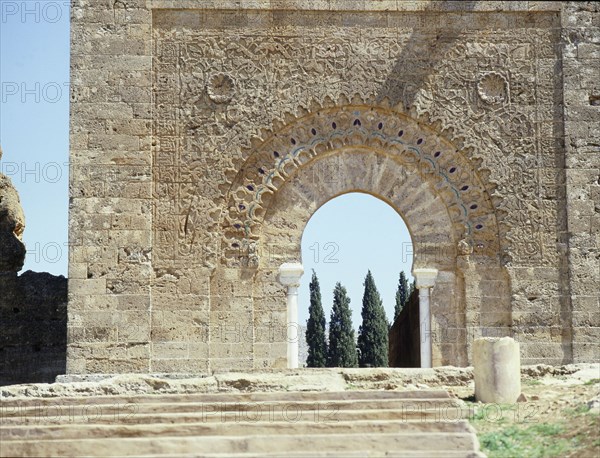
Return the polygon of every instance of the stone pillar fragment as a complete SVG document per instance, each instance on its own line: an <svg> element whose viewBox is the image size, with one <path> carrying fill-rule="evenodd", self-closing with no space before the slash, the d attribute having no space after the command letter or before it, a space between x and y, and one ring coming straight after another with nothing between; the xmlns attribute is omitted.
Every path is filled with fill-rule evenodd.
<svg viewBox="0 0 600 458"><path fill-rule="evenodd" d="M279 282L283 285L287 287L287 352L288 368L298 368L298 355L299 347L298 324L298 290L300 279L304 272L303 266L299 263L283 263L279 269Z"/></svg>
<svg viewBox="0 0 600 458"><path fill-rule="evenodd" d="M510 337L494 338L475 338L473 350L475 389L475 396L477 400L486 403L514 403L521 394L520 363L519 343Z"/></svg>

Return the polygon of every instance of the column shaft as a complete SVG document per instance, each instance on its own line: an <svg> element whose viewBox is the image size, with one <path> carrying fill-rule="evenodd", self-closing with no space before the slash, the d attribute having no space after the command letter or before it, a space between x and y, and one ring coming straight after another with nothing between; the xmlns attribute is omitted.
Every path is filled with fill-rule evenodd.
<svg viewBox="0 0 600 458"><path fill-rule="evenodd" d="M431 332L430 301L430 287L423 287L419 289L419 310L420 332L420 350L421 368L432 368L432 355Z"/></svg>
<svg viewBox="0 0 600 458"><path fill-rule="evenodd" d="M278 281L288 289L286 290L287 314L287 368L298 368L298 352L299 346L298 323L298 289L300 285L300 279L305 271L300 263L285 263L280 266L279 270Z"/></svg>
<svg viewBox="0 0 600 458"><path fill-rule="evenodd" d="M287 352L288 368L298 368L299 339L298 330L298 285L289 285L287 291Z"/></svg>

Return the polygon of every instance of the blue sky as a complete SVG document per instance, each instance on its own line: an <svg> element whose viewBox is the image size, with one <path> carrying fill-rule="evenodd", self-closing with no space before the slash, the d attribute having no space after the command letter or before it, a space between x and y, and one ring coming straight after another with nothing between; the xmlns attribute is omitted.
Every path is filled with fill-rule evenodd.
<svg viewBox="0 0 600 458"><path fill-rule="evenodd" d="M64 1L20 1L0 0L0 145L3 150L0 171L11 178L20 195L26 218L24 238L28 253L24 270L44 271L66 275L68 259L67 235L68 219L68 160L69 4Z"/></svg>
<svg viewBox="0 0 600 458"><path fill-rule="evenodd" d="M4 153L0 166L2 172L10 177L19 192L26 218L24 238L28 253L24 270L45 271L66 276L68 259L68 209L69 3L65 1L20 1L0 0L0 79L1 83L0 140ZM304 324L308 316L308 285L313 267L319 276L326 315L329 318L334 284L339 280L346 287L352 302L354 326L359 327L363 285L367 270L371 269L383 299L388 319L392 319L395 293L400 270L410 271L412 260L410 237L402 220L387 204L371 196L355 193L339 197L321 207L312 217L305 230L302 243L305 272L300 292L299 321Z"/></svg>
<svg viewBox="0 0 600 458"><path fill-rule="evenodd" d="M317 210L309 221L304 231L302 241L302 260L305 272L299 293L299 322L304 325L308 318L309 296L309 282L314 268L319 279L324 310L328 321L333 301L333 291L336 281L341 282L347 289L353 312L353 324L356 329L360 324L360 311L362 306L363 284L367 271L371 270L384 304L388 321L393 319L395 296L400 270L410 273L413 258L411 240L406 226L400 216L386 203L370 195L358 193L352 193L340 196L330 201Z"/></svg>

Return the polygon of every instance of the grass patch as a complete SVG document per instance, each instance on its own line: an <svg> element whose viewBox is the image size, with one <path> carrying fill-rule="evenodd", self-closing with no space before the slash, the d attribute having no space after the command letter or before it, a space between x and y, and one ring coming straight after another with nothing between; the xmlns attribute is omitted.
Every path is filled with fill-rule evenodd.
<svg viewBox="0 0 600 458"><path fill-rule="evenodd" d="M589 412L590 411L590 407L586 404L581 404L574 408L568 408L564 409L564 413L570 416L575 416L585 414Z"/></svg>
<svg viewBox="0 0 600 458"><path fill-rule="evenodd" d="M467 418L476 428L483 427L486 429L491 425L496 425L500 423L504 423L514 421L524 415L523 411L518 411L514 408L519 404L483 404L467 402L468 411L469 413Z"/></svg>
<svg viewBox="0 0 600 458"><path fill-rule="evenodd" d="M538 422L537 412L535 404L495 404L481 405L466 403L470 408L468 419L477 430L482 452L490 458L528 458L565 457L574 451L598 446L590 443L596 438L596 434L589 435L589 430L593 430L597 425L588 413L589 409L586 403L557 412L559 421Z"/></svg>
<svg viewBox="0 0 600 458"><path fill-rule="evenodd" d="M573 447L578 445L578 439L574 438L570 440L559 436L565 432L564 424L541 423L525 426L513 425L494 431L481 434L479 438L482 450L490 458L508 458L521 457L525 458L560 457L565 456Z"/></svg>
<svg viewBox="0 0 600 458"><path fill-rule="evenodd" d="M600 458L600 415L593 413L585 399L596 399L599 380L595 378L574 386L564 386L554 380L566 378L562 376L547 380L537 379L523 380L523 385L545 385L526 389L527 396L531 395L532 401L510 404L487 404L475 403L473 398L469 397L462 398L469 410L465 416L476 429L482 453L491 458L564 458Z"/></svg>

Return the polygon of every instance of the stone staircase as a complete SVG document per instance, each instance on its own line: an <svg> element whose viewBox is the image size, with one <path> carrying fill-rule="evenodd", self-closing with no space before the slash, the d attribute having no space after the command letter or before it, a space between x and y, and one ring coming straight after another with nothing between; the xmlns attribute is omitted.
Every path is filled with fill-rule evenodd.
<svg viewBox="0 0 600 458"><path fill-rule="evenodd" d="M146 395L126 396L98 396L51 398L9 398L1 401L0 456L128 456L163 457L172 456L217 457L334 457L394 456L411 458L458 457L483 457L474 430L464 418L468 412L463 403L452 398L444 391L352 391L337 392L291 392Z"/></svg>

